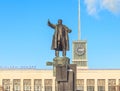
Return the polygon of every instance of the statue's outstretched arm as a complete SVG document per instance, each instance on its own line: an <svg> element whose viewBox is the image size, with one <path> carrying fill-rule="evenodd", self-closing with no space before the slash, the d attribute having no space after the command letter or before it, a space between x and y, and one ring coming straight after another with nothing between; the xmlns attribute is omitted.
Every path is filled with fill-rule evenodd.
<svg viewBox="0 0 120 91"><path fill-rule="evenodd" d="M56 25L52 24L48 19L48 26L49 26L54 29L55 29Z"/></svg>
<svg viewBox="0 0 120 91"><path fill-rule="evenodd" d="M69 34L70 32L71 34L72 30L65 26L65 31L66 29Z"/></svg>

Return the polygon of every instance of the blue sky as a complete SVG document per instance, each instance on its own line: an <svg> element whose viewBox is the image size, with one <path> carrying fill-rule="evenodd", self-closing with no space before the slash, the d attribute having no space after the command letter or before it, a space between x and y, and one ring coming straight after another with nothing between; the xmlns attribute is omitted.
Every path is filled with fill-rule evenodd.
<svg viewBox="0 0 120 91"><path fill-rule="evenodd" d="M24 66L35 66L38 68L43 69L47 69L51 68L46 66L46 61L51 61L54 57L54 50L51 50L51 44L52 36L54 32L54 30L53 30L47 26L47 24L48 18L52 23L56 24L58 19L62 19L63 20L63 24L67 25L71 30L72 28L72 33L69 34L70 42L70 51L67 52L67 56L71 58L72 60L72 41L77 40L78 38L78 0L1 0L0 3L0 66L3 67L15 66L19 67ZM87 0L81 0L81 39L83 40L87 40L88 54L88 62L89 68L94 68L94 69L98 68L103 69L110 68L114 69L119 69L120 67L120 13L120 0L100 0Z"/></svg>

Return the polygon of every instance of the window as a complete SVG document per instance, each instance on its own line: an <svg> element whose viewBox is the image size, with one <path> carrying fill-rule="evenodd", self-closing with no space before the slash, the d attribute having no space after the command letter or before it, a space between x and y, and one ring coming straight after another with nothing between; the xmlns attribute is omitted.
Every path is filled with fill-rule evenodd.
<svg viewBox="0 0 120 91"><path fill-rule="evenodd" d="M84 79L77 79L76 82L76 90L79 91L84 91Z"/></svg>
<svg viewBox="0 0 120 91"><path fill-rule="evenodd" d="M52 91L52 79L45 79L44 81L45 91Z"/></svg>
<svg viewBox="0 0 120 91"><path fill-rule="evenodd" d="M34 82L34 91L42 91L42 80L40 79L35 79Z"/></svg>
<svg viewBox="0 0 120 91"><path fill-rule="evenodd" d="M98 79L97 82L98 87L98 91L105 91L105 80L103 79Z"/></svg>
<svg viewBox="0 0 120 91"><path fill-rule="evenodd" d="M94 91L94 87L95 83L94 79L87 79L87 91Z"/></svg>
<svg viewBox="0 0 120 91"><path fill-rule="evenodd" d="M116 80L114 79L108 79L108 91L116 91Z"/></svg>
<svg viewBox="0 0 120 91"><path fill-rule="evenodd" d="M31 80L29 79L24 79L23 82L23 91L31 91Z"/></svg>
<svg viewBox="0 0 120 91"><path fill-rule="evenodd" d="M94 91L94 86L87 86L87 91Z"/></svg>
<svg viewBox="0 0 120 91"><path fill-rule="evenodd" d="M13 91L20 91L20 79L14 79L13 82Z"/></svg>
<svg viewBox="0 0 120 91"><path fill-rule="evenodd" d="M73 64L77 64L77 66L84 66L82 67L87 66L87 62L85 61L73 61Z"/></svg>
<svg viewBox="0 0 120 91"><path fill-rule="evenodd" d="M118 91L120 91L120 80L119 78L119 83L117 87Z"/></svg>
<svg viewBox="0 0 120 91"><path fill-rule="evenodd" d="M2 82L4 91L10 91L10 79L3 79Z"/></svg>

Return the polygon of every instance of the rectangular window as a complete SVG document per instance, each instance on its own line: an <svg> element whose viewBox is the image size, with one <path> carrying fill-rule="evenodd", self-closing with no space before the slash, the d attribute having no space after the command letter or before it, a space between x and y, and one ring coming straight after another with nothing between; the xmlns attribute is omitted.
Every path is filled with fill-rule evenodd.
<svg viewBox="0 0 120 91"><path fill-rule="evenodd" d="M117 87L118 91L120 91L120 80L119 78L119 83Z"/></svg>
<svg viewBox="0 0 120 91"><path fill-rule="evenodd" d="M98 86L98 91L105 91L105 86Z"/></svg>
<svg viewBox="0 0 120 91"><path fill-rule="evenodd" d="M94 87L95 83L94 79L87 79L87 91L94 91Z"/></svg>
<svg viewBox="0 0 120 91"><path fill-rule="evenodd" d="M105 80L103 79L98 79L97 81L98 91L105 91Z"/></svg>
<svg viewBox="0 0 120 91"><path fill-rule="evenodd" d="M73 61L73 64L77 64L77 66L84 66L82 67L87 66L87 62L85 61Z"/></svg>
<svg viewBox="0 0 120 91"><path fill-rule="evenodd" d="M79 91L84 91L84 79L77 79L76 82L76 90Z"/></svg>
<svg viewBox="0 0 120 91"><path fill-rule="evenodd" d="M40 79L35 79L34 82L34 91L42 91L42 80Z"/></svg>
<svg viewBox="0 0 120 91"><path fill-rule="evenodd" d="M108 79L108 91L116 91L116 79Z"/></svg>
<svg viewBox="0 0 120 91"><path fill-rule="evenodd" d="M45 79L44 81L45 91L52 91L52 79Z"/></svg>
<svg viewBox="0 0 120 91"><path fill-rule="evenodd" d="M23 82L23 91L31 91L31 79L24 79Z"/></svg>
<svg viewBox="0 0 120 91"><path fill-rule="evenodd" d="M20 91L20 86L21 88L20 83L20 79L14 79L13 82L13 91Z"/></svg>
<svg viewBox="0 0 120 91"><path fill-rule="evenodd" d="M10 91L10 79L3 79L2 82L4 91Z"/></svg>
<svg viewBox="0 0 120 91"><path fill-rule="evenodd" d="M94 91L94 86L87 86L87 91Z"/></svg>

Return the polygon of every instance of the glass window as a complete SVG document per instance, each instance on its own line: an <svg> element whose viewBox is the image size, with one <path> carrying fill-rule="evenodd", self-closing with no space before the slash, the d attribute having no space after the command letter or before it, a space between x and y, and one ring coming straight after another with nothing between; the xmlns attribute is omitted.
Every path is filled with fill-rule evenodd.
<svg viewBox="0 0 120 91"><path fill-rule="evenodd" d="M45 79L44 81L45 91L52 91L52 79Z"/></svg>
<svg viewBox="0 0 120 91"><path fill-rule="evenodd" d="M108 91L116 91L116 80L114 79L108 79Z"/></svg>
<svg viewBox="0 0 120 91"><path fill-rule="evenodd" d="M118 91L120 91L120 80L119 78L119 83L117 87Z"/></svg>
<svg viewBox="0 0 120 91"><path fill-rule="evenodd" d="M13 91L20 91L20 79L14 79L13 82Z"/></svg>
<svg viewBox="0 0 120 91"><path fill-rule="evenodd" d="M4 91L10 91L10 79L3 79L2 82Z"/></svg>
<svg viewBox="0 0 120 91"><path fill-rule="evenodd" d="M40 79L35 79L34 82L34 91L42 91L42 80Z"/></svg>
<svg viewBox="0 0 120 91"><path fill-rule="evenodd" d="M98 91L105 91L105 80L103 79L98 79L97 82L98 87Z"/></svg>
<svg viewBox="0 0 120 91"><path fill-rule="evenodd" d="M87 86L87 91L94 91L94 86Z"/></svg>
<svg viewBox="0 0 120 91"><path fill-rule="evenodd" d="M77 66L87 66L87 62L85 61L73 61L73 64L77 64Z"/></svg>
<svg viewBox="0 0 120 91"><path fill-rule="evenodd" d="M98 86L98 91L105 91L105 86Z"/></svg>
<svg viewBox="0 0 120 91"><path fill-rule="evenodd" d="M31 91L31 80L29 79L24 79L23 82L23 91Z"/></svg>
<svg viewBox="0 0 120 91"><path fill-rule="evenodd" d="M87 91L94 91L94 87L95 83L94 79L87 79Z"/></svg>
<svg viewBox="0 0 120 91"><path fill-rule="evenodd" d="M77 79L76 82L76 90L79 91L84 91L84 79Z"/></svg>

